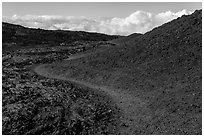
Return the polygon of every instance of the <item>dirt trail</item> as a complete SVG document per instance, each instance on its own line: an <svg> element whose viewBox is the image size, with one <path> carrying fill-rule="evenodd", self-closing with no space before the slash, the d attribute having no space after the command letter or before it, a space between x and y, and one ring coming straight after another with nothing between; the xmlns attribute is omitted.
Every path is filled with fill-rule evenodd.
<svg viewBox="0 0 204 137"><path fill-rule="evenodd" d="M81 53L77 53L70 56L68 56L70 57L64 60L72 60L77 59L88 56L94 54L101 52L107 49L105 48L100 48L96 49L85 51Z"/></svg>
<svg viewBox="0 0 204 137"><path fill-rule="evenodd" d="M123 129L122 134L135 134L136 130L141 128L141 124L140 123L148 122L151 118L151 115L149 110L146 106L145 102L143 101L139 98L132 95L129 95L126 91L122 91L118 89L113 89L109 87L101 86L93 84L88 82L82 81L76 79L70 78L68 78L63 75L59 75L57 76L53 74L49 73L45 66L48 64L44 64L36 67L35 67L34 71L39 75L50 78L54 78L56 79L69 81L92 89L102 91L104 92L113 99L121 109L123 113L122 119L123 123L125 123L124 129ZM79 57L75 56L68 58L68 60L72 60L87 56L88 55L80 55Z"/></svg>
<svg viewBox="0 0 204 137"><path fill-rule="evenodd" d="M68 56L70 57L64 60L72 60L80 58L85 57L89 55L91 55L91 53L86 53L88 54L78 54L80 55L76 54L78 55L74 55Z"/></svg>

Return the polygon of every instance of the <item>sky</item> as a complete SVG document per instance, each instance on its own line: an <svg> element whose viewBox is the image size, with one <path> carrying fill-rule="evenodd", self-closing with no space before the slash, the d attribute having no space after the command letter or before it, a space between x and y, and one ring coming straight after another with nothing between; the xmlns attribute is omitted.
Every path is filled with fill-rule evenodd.
<svg viewBox="0 0 204 137"><path fill-rule="evenodd" d="M102 33L114 35L129 35L133 33L144 33L150 30L167 22L177 18L185 14L186 15L193 13L197 9L202 9L202 2L185 2L180 3L176 2L166 2L162 3L156 2L153 3L149 2L96 2L97 3L91 2L30 2L2 2L2 20L6 22L23 25L24 26L34 28L39 28L53 30L59 29L66 30L77 30Z"/></svg>

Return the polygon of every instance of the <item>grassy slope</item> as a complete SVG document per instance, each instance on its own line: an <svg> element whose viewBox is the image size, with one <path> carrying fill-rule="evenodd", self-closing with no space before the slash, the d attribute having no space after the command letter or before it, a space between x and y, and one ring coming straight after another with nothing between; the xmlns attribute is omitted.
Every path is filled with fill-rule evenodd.
<svg viewBox="0 0 204 137"><path fill-rule="evenodd" d="M50 70L55 75L63 75L63 77L73 78L84 81L90 82L99 85L108 86L111 88L123 90L128 94L140 97L142 99L148 102L147 107L151 109L152 117L150 122L145 124L146 134L159 134L201 134L201 118L202 114L201 87L201 76L202 70L201 66L202 58L202 34L201 29L202 25L202 15L200 10L189 16L184 16L161 26L135 39L134 44L128 45L121 45L117 47L108 47L106 51L75 60L71 61L66 61L62 63L55 63ZM138 129L138 135L140 130Z"/></svg>

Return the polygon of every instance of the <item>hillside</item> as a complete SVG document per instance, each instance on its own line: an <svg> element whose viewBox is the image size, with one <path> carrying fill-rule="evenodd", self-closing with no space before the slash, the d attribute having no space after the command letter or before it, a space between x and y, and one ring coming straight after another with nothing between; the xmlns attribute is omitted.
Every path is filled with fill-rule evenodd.
<svg viewBox="0 0 204 137"><path fill-rule="evenodd" d="M69 80L70 78L79 81L89 83L106 88L113 89L115 94L125 94L139 99L145 105L141 106L134 104L130 109L142 107L139 112L134 115L144 115L144 117L134 116L140 120L135 120L132 132L134 134L202 134L202 50L202 11L198 10L191 15L185 15L154 29L153 30L135 38L131 38L130 42L122 43L116 47L107 47L107 49L101 52L73 60L68 60L61 63L56 62L52 64L43 66L41 71L46 75L45 72L51 77L65 79Z"/></svg>
<svg viewBox="0 0 204 137"><path fill-rule="evenodd" d="M2 40L3 50L6 49L14 48L27 47L31 46L31 47L39 45L46 46L46 45L53 46L57 46L63 43L64 44L69 44L73 42L80 41L106 41L118 38L119 36L114 35L112 36L104 34L79 31L73 31L53 30L46 30L38 29L28 28L18 25L11 24L3 22L2 25Z"/></svg>
<svg viewBox="0 0 204 137"><path fill-rule="evenodd" d="M136 38L137 38L143 34L138 33L134 33L127 36L123 37L122 37L108 41L116 44L126 44L131 45L129 44L134 44Z"/></svg>

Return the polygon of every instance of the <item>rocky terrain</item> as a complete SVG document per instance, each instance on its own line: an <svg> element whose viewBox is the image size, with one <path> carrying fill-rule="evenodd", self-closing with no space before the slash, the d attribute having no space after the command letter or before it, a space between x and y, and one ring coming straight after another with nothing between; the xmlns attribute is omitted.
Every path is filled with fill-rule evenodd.
<svg viewBox="0 0 204 137"><path fill-rule="evenodd" d="M117 128L120 123L120 111L112 100L106 95L101 93L97 93L91 89L85 88L69 82L65 81L42 77L36 74L33 69L37 65L46 63L59 62L70 57L71 55L83 52L87 52L109 46L114 46L116 45L103 41L78 41L76 40L70 43L65 42L50 46L41 44L35 45L30 44L28 47L20 46L15 44L12 46L18 46L11 48L4 48L2 55L2 130L2 134L7 135L37 135L42 134L46 135L55 134L61 135L66 134L114 134L118 133ZM3 47L8 43L12 44L13 41L3 39ZM6 29L3 24L3 37L4 39ZM13 27L11 23L9 27Z"/></svg>
<svg viewBox="0 0 204 137"><path fill-rule="evenodd" d="M52 78L64 79L68 80L73 79L81 83L85 83L100 87L105 87L112 90L109 94L122 109L125 112L136 112L136 110L141 110L128 119L133 121L128 124L133 129L128 133L133 134L202 134L202 10L198 10L190 15L185 15L181 17L156 28L142 35L130 36L126 38L122 38L122 42L118 46L112 47L107 47L106 50L77 59L64 61L60 63L56 62L52 64L44 65L39 72L42 75ZM135 100L140 100L140 104L136 101L131 103L130 102L128 97L135 98ZM119 99L120 95L127 96L127 98L122 100ZM117 43L121 40L112 40L111 43ZM126 117L129 117L129 113L125 113ZM140 116L144 114L144 118Z"/></svg>
<svg viewBox="0 0 204 137"><path fill-rule="evenodd" d="M2 82L2 133L5 135L18 135L33 134L38 135L42 134L49 135L53 134L58 135L67 134L71 135L76 134L80 135L95 134L123 134L148 135L152 134L173 135L202 135L202 10L199 10L190 15L185 15L181 17L156 28L144 34L133 34L127 37L111 36L100 34L93 34L84 32L52 31L25 28L21 26L3 23Z"/></svg>

